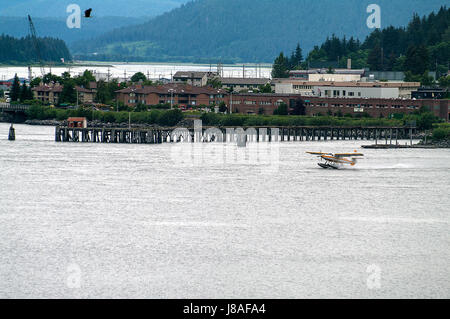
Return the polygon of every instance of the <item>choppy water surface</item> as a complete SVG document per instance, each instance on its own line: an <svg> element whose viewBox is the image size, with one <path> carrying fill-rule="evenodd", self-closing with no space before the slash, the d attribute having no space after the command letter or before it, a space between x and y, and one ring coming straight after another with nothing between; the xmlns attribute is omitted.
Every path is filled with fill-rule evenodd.
<svg viewBox="0 0 450 319"><path fill-rule="evenodd" d="M305 151L349 152L368 142L284 142L270 154L270 163L263 163L268 153L259 149L258 161L249 161L251 149L209 144L193 150L189 146L155 145L62 144L53 142L54 128L16 125L16 142L7 141L8 124L0 124L0 297L66 297L224 298L395 297L450 297L450 206L449 202L450 150L365 150L366 157L354 169L338 170L321 170Z"/></svg>

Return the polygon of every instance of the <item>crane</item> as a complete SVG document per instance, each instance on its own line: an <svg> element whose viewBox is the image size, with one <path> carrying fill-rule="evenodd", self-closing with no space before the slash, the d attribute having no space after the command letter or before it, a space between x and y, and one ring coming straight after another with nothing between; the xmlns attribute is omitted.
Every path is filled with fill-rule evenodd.
<svg viewBox="0 0 450 319"><path fill-rule="evenodd" d="M41 53L38 38L37 40L36 31L33 22L30 15L28 15L28 18L31 36L34 43L35 48L42 75L43 76L45 76L45 70L41 55Z"/></svg>

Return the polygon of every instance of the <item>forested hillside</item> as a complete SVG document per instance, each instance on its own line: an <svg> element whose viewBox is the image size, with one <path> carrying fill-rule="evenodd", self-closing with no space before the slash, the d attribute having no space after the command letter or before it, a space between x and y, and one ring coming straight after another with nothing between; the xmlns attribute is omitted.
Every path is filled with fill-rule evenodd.
<svg viewBox="0 0 450 319"><path fill-rule="evenodd" d="M422 48L427 47L428 53L427 59L423 63L428 63L430 68L434 69L438 65L447 65L450 60L450 8L446 8L442 7L439 11L431 13L428 17L422 17L415 15L406 27L389 27L372 32L362 43L358 40L353 38L339 38L334 35L330 37L320 46L316 46L310 53L307 60L311 64L318 62L339 62L341 67L345 66L347 62L347 58L352 58L355 67L369 67L374 70L400 70L405 59L409 51L413 48Z"/></svg>
<svg viewBox="0 0 450 319"><path fill-rule="evenodd" d="M61 17L57 18L42 18L32 16L38 36L53 37L61 39L65 41L69 45L74 42L87 39L101 35L116 28L126 26L142 23L150 18L110 17L97 17L94 19L82 19L80 29L75 28L69 29L66 24L66 18ZM0 17L0 34L4 34L16 37L24 37L30 34L27 15L20 17Z"/></svg>
<svg viewBox="0 0 450 319"><path fill-rule="evenodd" d="M34 43L31 37L20 38L20 39L8 36L2 35L0 37L0 63L30 63L38 61ZM45 38L38 38L42 61L48 61L59 62L62 57L67 61L72 59L69 51L64 42L64 41L57 39L45 37Z"/></svg>
<svg viewBox="0 0 450 319"><path fill-rule="evenodd" d="M437 77L446 76L448 71L450 60L450 8L441 7L440 11L421 18L416 14L406 27L388 27L381 30L375 30L361 43L357 38L340 38L334 35L326 40L322 45L314 47L304 60L299 45L289 56L282 53L274 60L272 77L289 77L288 70L297 69L305 69L311 67L328 67L332 73L334 67L346 67L348 58L352 59L352 68L368 68L379 71L405 71L405 81L416 81L425 84L431 84L433 80L428 74L429 70L436 71Z"/></svg>
<svg viewBox="0 0 450 319"><path fill-rule="evenodd" d="M112 60L183 61L213 62L217 61L228 62L271 62L281 50L290 51L299 43L306 53L333 33L338 37L353 35L357 39L364 39L371 31L366 24L368 14L365 8L374 1L368 0L322 0L318 1L306 0L197 0L184 5L141 25L121 28L108 33L89 42L81 42L73 46L73 53L79 57ZM421 16L437 9L446 1L440 0L378 0L382 13L382 26L405 26L416 11Z"/></svg>
<svg viewBox="0 0 450 319"><path fill-rule="evenodd" d="M30 13L33 17L67 17L66 9L69 4L77 3L83 11L91 7L93 10L93 16L98 17L112 16L131 17L156 16L175 8L189 0L97 0L8 0L0 0L0 16L25 16Z"/></svg>

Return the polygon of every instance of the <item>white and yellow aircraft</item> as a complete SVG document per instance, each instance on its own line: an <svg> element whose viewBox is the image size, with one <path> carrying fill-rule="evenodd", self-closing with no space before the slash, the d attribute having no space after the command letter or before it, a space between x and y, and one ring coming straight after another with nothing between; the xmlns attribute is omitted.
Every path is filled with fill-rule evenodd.
<svg viewBox="0 0 450 319"><path fill-rule="evenodd" d="M316 155L321 158L321 161L325 160L325 163L321 162L317 164L324 169L328 169L330 168L334 169L338 169L346 165L354 166L357 162L357 157L363 157L363 154L359 153L356 150L352 153L337 153L337 154L317 152L305 152L312 155Z"/></svg>

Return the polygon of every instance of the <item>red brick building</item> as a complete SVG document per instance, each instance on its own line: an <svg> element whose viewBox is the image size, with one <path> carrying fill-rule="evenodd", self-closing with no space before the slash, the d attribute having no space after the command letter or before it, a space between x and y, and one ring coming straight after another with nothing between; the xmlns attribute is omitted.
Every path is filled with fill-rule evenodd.
<svg viewBox="0 0 450 319"><path fill-rule="evenodd" d="M298 99L302 99L304 103L306 115L329 114L353 114L366 113L373 117L379 117L381 113L384 118L393 113L401 113L408 114L425 106L437 116L449 121L450 105L450 100L422 99L423 100L385 99L342 98L330 98L306 97L296 94L248 94L234 94L226 96L226 103L229 107L232 101L232 111L244 114L257 114L262 113L268 115L273 114L274 110L282 103L287 104L289 108L293 108Z"/></svg>
<svg viewBox="0 0 450 319"><path fill-rule="evenodd" d="M141 103L147 105L168 104L172 103L183 107L218 105L224 101L229 110L243 114L261 114L271 115L278 106L283 103L287 104L289 108L293 108L299 98L304 101L306 115L330 114L334 115L357 114L366 113L373 117L387 117L391 114L396 113L408 114L423 107L427 107L438 116L449 121L450 105L450 100L442 100L422 99L414 100L410 99L340 98L314 97L307 97L296 94L279 94L271 93L267 94L255 93L236 93L230 94L222 89L214 89L210 87L199 87L183 84L168 84L157 86L143 86L139 85L116 91L117 98L127 106L135 106Z"/></svg>
<svg viewBox="0 0 450 319"><path fill-rule="evenodd" d="M226 91L219 89L215 89L208 87L198 87L185 84L165 84L167 85L149 86L138 85L116 91L116 96L118 100L129 106L135 106L139 104L151 105L164 104L171 104L171 99L173 105L178 105L182 107L190 107L204 105L216 105L225 100Z"/></svg>

